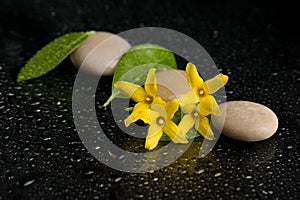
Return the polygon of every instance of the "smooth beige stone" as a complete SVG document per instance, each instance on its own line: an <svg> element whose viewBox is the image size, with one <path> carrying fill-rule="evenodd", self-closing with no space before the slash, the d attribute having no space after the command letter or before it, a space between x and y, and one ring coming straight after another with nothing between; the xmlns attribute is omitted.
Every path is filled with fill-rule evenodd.
<svg viewBox="0 0 300 200"><path fill-rule="evenodd" d="M157 85L158 89L157 96L161 97L163 100L167 101L175 99L188 92L191 91L186 78L186 72L182 70L168 70L159 72L156 73L157 81Z"/></svg>
<svg viewBox="0 0 300 200"><path fill-rule="evenodd" d="M257 103L246 101L230 101L219 105L222 115L218 117L212 116L212 122L215 127L220 130L222 129L223 122L224 124L222 132L225 135L231 138L238 140L251 142L256 141L260 141L268 138L272 136L276 131L278 127L278 119L275 113L267 107Z"/></svg>
<svg viewBox="0 0 300 200"><path fill-rule="evenodd" d="M72 62L76 68L83 67L83 71L96 75L102 74L103 75L113 75L116 65L120 58L131 46L126 40L115 34L110 33L106 32L97 32L91 35L84 41L82 45L73 52L70 56Z"/></svg>

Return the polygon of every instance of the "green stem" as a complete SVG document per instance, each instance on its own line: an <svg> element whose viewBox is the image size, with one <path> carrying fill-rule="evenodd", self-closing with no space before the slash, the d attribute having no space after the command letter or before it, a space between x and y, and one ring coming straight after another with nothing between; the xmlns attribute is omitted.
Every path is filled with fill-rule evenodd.
<svg viewBox="0 0 300 200"><path fill-rule="evenodd" d="M114 89L111 95L103 105L103 107L109 106L107 105L116 97L121 93L117 92L115 92Z"/></svg>
<svg viewBox="0 0 300 200"><path fill-rule="evenodd" d="M114 98L112 94L103 105L103 107L106 107L113 99Z"/></svg>

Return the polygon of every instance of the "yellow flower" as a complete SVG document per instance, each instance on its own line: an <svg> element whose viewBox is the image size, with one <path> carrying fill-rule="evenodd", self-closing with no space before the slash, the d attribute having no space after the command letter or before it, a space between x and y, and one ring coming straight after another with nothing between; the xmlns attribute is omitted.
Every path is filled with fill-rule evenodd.
<svg viewBox="0 0 300 200"><path fill-rule="evenodd" d="M210 127L209 121L207 117L203 116L200 111L200 104L195 104L194 98L186 99L182 100L187 96L193 96L193 92L190 92L182 98L180 98L180 101L184 103L181 106L181 111L186 114L182 117L182 118L178 126L180 135L184 135L194 126L197 131L205 138L210 140L214 139L214 135Z"/></svg>
<svg viewBox="0 0 300 200"><path fill-rule="evenodd" d="M145 123L149 123L149 117L147 118L142 116L145 116L145 109L146 109L150 108L153 103L162 103L163 101L160 97L156 96L157 90L155 70L155 68L151 68L148 73L147 78L144 85L144 88L138 85L129 82L123 81L119 81L114 84L115 88L132 99L134 101L138 103L134 106L134 107L132 112L129 117L126 118L124 122L125 122L125 126L127 127L132 123L138 120L139 119L143 120Z"/></svg>
<svg viewBox="0 0 300 200"><path fill-rule="evenodd" d="M204 82L202 78L199 75L196 68L192 63L188 63L186 67L187 80L194 93L197 98L199 103L200 103L199 108L199 110L202 116L206 116L210 114L219 115L221 114L219 107L215 99L211 94L215 93L218 90L226 84L228 80L228 76L221 74L218 75L213 78L208 80Z"/></svg>
<svg viewBox="0 0 300 200"><path fill-rule="evenodd" d="M170 137L174 143L186 143L188 142L185 136L186 135L181 135L180 136L178 127L172 120L176 111L178 110L179 104L178 100L177 99L170 101L152 105L148 112L149 112L150 120L150 125L146 139L145 148L149 149L153 149L157 146L158 142L162 135L164 133ZM145 118L147 117L146 115Z"/></svg>

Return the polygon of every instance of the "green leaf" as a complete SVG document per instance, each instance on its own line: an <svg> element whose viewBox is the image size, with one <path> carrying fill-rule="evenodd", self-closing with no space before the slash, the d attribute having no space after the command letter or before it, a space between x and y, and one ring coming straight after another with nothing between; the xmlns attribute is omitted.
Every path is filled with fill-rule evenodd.
<svg viewBox="0 0 300 200"><path fill-rule="evenodd" d="M124 74L129 70L142 65L151 63L156 64L162 64L168 66L172 68L177 69L177 66L174 54L165 48L161 46L154 44L142 44L133 47L123 55L117 65L113 79L113 83L117 82L121 77Z"/></svg>
<svg viewBox="0 0 300 200"><path fill-rule="evenodd" d="M17 82L39 77L47 73L56 67L70 54L77 48L81 45L83 41L87 39L88 36L95 33L95 31L91 31L87 32L78 32L66 34L56 39L45 46L32 57L20 71L17 78Z"/></svg>
<svg viewBox="0 0 300 200"><path fill-rule="evenodd" d="M191 129L187 132L186 137L188 139L192 139L201 135L193 128Z"/></svg>
<svg viewBox="0 0 300 200"><path fill-rule="evenodd" d="M173 118L172 119L172 120L177 126L180 122L182 117L181 109L179 108L175 113Z"/></svg>
<svg viewBox="0 0 300 200"><path fill-rule="evenodd" d="M159 72L168 69L177 69L177 66L174 54L165 48L161 46L154 44L142 44L133 47L124 54L119 61L116 67L113 79L112 86L112 94L108 100L107 100L103 106L107 106L115 97L122 97L118 91L114 89L114 83L118 81L126 81L137 84L142 84L146 81L147 74L150 68L156 68Z"/></svg>
<svg viewBox="0 0 300 200"><path fill-rule="evenodd" d="M160 141L171 141L170 137L164 133L163 134L160 139Z"/></svg>

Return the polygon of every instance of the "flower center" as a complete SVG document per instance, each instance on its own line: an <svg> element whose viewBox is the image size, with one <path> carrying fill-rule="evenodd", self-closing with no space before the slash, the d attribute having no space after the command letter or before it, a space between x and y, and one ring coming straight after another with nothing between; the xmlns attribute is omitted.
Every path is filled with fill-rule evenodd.
<svg viewBox="0 0 300 200"><path fill-rule="evenodd" d="M165 119L161 116L156 119L156 122L159 126L163 126L165 122Z"/></svg>
<svg viewBox="0 0 300 200"><path fill-rule="evenodd" d="M199 92L200 97L201 96L205 96L205 93L203 89L200 89Z"/></svg>
<svg viewBox="0 0 300 200"><path fill-rule="evenodd" d="M195 119L193 120L198 120L199 116L199 112L197 110L193 110L191 114L193 115L191 116Z"/></svg>
<svg viewBox="0 0 300 200"><path fill-rule="evenodd" d="M146 97L145 101L148 103L152 103L153 99L154 98L147 96L149 97Z"/></svg>

